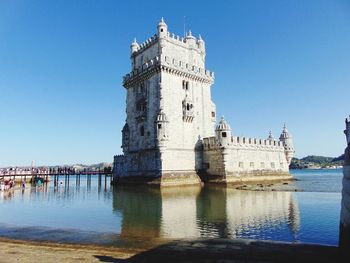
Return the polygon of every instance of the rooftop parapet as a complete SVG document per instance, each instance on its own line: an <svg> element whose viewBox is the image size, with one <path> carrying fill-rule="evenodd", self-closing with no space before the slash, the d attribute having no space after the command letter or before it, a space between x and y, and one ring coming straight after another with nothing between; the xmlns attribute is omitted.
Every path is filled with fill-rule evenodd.
<svg viewBox="0 0 350 263"><path fill-rule="evenodd" d="M200 53L205 54L205 43L201 36L198 37L198 39L194 37L190 30L185 37L181 37L172 33L168 31L168 29L163 17L158 25L158 35L156 34L151 37L142 43L138 45L135 40L132 45L132 55L136 55L140 53L144 50L151 46L155 43L157 43L159 39L163 39L186 48L195 49Z"/></svg>
<svg viewBox="0 0 350 263"><path fill-rule="evenodd" d="M137 46L132 54L132 55L136 55L146 49L151 46L155 43L157 42L158 38L158 37L156 34L154 35L153 36L149 38L145 41Z"/></svg>
<svg viewBox="0 0 350 263"><path fill-rule="evenodd" d="M212 83L215 77L214 74L215 73L203 68L200 68L195 65L190 64L183 61L180 61L174 58L170 58L169 56L164 56L160 57L156 56L143 64L142 66L136 68L132 71L123 77L123 82L124 84L135 77L144 72L149 70L155 66L160 66L158 65L166 66L170 68L202 78Z"/></svg>
<svg viewBox="0 0 350 263"><path fill-rule="evenodd" d="M270 148L271 149L276 149L280 148L282 150L284 149L282 141L263 139L245 137L233 136L231 138L231 144L227 147L238 146L249 146L260 147L266 149ZM205 149L212 149L221 147L216 137L205 137L207 138L203 138L203 144Z"/></svg>
<svg viewBox="0 0 350 263"><path fill-rule="evenodd" d="M114 161L120 161L124 160L124 155L122 154L120 155L115 155L114 157Z"/></svg>

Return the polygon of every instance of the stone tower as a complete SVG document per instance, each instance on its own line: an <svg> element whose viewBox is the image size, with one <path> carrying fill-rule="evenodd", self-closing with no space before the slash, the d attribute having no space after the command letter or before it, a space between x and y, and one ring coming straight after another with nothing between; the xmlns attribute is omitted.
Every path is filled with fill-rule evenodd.
<svg viewBox="0 0 350 263"><path fill-rule="evenodd" d="M216 108L211 99L211 86L214 81L214 74L205 68L205 44L201 36L197 39L189 32L183 37L176 36L168 31L168 27L162 18L157 27L157 33L142 44L138 44L135 39L131 45L131 72L123 77L123 85L127 92L126 101L126 122L122 132L122 147L124 155L115 157L115 163L120 165L115 169L119 180L143 180L156 181L166 185L168 177L172 180L177 178L184 183L198 183L199 179L195 171L201 168L200 154L197 154L198 145L200 138L214 136L214 127L216 120Z"/></svg>

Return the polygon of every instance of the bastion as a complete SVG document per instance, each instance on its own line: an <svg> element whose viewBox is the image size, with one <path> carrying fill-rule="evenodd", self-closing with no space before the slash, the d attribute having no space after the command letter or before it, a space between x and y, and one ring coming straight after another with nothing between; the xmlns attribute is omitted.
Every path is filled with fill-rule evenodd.
<svg viewBox="0 0 350 263"><path fill-rule="evenodd" d="M131 71L123 77L123 85L126 91L126 120L122 132L122 146L123 154L114 156L113 183L148 184L165 186L210 183L246 183L259 181L288 180L293 179L289 172L289 165L294 154L292 137L285 126L278 140L273 137L271 133L264 139L241 137L235 136L223 116L217 124L216 107L211 98L211 88L215 79L214 74L205 67L206 50L204 41L200 35L197 39L190 30L183 38L169 32L167 25L162 18L157 27L157 33L146 41L140 44L135 39L131 45Z"/></svg>

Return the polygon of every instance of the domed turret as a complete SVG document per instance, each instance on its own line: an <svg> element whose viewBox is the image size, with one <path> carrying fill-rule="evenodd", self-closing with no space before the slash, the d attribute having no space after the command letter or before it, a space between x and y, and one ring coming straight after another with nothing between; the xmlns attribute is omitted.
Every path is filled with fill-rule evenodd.
<svg viewBox="0 0 350 263"><path fill-rule="evenodd" d="M290 164L292 159L294 155L294 150L292 137L289 133L285 125L284 124L283 130L281 134L279 139L283 144L285 151L286 158L289 164Z"/></svg>
<svg viewBox="0 0 350 263"><path fill-rule="evenodd" d="M267 139L268 140L273 141L274 139L274 138L271 131L269 131L269 135Z"/></svg>
<svg viewBox="0 0 350 263"><path fill-rule="evenodd" d="M166 115L161 108L156 118L156 122L157 138L158 143L161 144L163 140L164 141L168 140L168 136L167 127L168 120Z"/></svg>
<svg viewBox="0 0 350 263"><path fill-rule="evenodd" d="M197 44L200 51L204 53L205 51L205 43L200 34L199 37L197 41Z"/></svg>
<svg viewBox="0 0 350 263"><path fill-rule="evenodd" d="M137 52L138 48L139 50L139 45L136 40L136 38L134 38L134 41L132 43L130 47L131 51L131 55L136 52Z"/></svg>
<svg viewBox="0 0 350 263"><path fill-rule="evenodd" d="M216 132L216 137L218 141L221 146L226 146L230 144L231 142L231 128L224 118L224 116L222 116L215 130Z"/></svg>
<svg viewBox="0 0 350 263"><path fill-rule="evenodd" d="M168 27L163 18L162 16L160 23L159 21L159 23L157 27L158 31L158 35L160 38L165 37L167 36L168 32Z"/></svg>
<svg viewBox="0 0 350 263"><path fill-rule="evenodd" d="M186 43L190 46L195 46L196 44L196 39L192 34L191 29L187 34L185 38Z"/></svg>

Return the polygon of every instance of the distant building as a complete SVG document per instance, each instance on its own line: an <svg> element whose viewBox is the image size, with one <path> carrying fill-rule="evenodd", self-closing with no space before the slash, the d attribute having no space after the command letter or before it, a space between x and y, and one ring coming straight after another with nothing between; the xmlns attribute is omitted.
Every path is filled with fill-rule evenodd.
<svg viewBox="0 0 350 263"><path fill-rule="evenodd" d="M140 45L134 40L131 46L131 72L123 77L123 85L127 92L126 105L127 118L122 133L122 143L123 155L114 156L114 178L116 182L146 182L164 185L183 184L196 184L203 181L224 182L232 182L244 180L290 179L289 166L294 153L292 138L285 126L279 140L275 140L270 133L268 139L261 139L233 136L230 126L223 117L216 126L216 107L211 98L211 86L214 82L214 73L205 68L205 42L201 37L195 38L189 30L184 38L170 33L163 18L158 25L156 34Z"/></svg>

